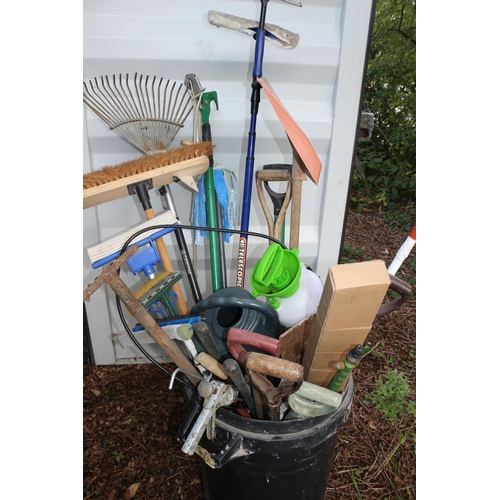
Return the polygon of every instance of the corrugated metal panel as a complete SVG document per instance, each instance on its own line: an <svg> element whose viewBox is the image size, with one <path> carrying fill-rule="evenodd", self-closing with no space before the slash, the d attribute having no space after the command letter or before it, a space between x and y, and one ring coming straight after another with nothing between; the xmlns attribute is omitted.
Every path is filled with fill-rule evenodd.
<svg viewBox="0 0 500 500"><path fill-rule="evenodd" d="M308 137L324 165L319 186L304 181L301 219L300 258L324 277L328 267L337 261L357 118L367 32L372 0L326 0L304 1L302 9L276 0L268 3L266 22L277 25L300 35L300 44L294 50L285 50L269 42L265 44L263 72L288 110ZM196 74L206 91L217 91L220 110L213 108L210 115L215 161L234 169L242 190L244 176L250 113L251 78L255 43L250 37L232 30L217 28L207 22L207 12L213 10L249 19L259 20L260 2L254 0L238 1L216 0L209 2L190 0L152 1L86 0L83 5L83 79L122 73L155 75L181 82L188 73ZM84 105L84 172L140 157L140 152L113 133ZM84 244L87 248L145 221L142 208L134 196L84 211ZM292 153L289 141L263 91L256 131L255 171L267 163L291 163ZM116 317L113 295L108 293L109 312L97 299L89 312L89 323L96 322L101 332L108 316L111 330L101 335L108 342L112 333L123 332L121 321ZM190 223L192 193L182 185L174 184L172 190L181 222ZM197 250L200 287L204 296L210 295L208 246ZM267 232L265 218L254 189L250 225L250 231ZM259 259L268 244L263 240L250 238L248 269ZM229 284L233 286L237 236L226 252L228 259ZM193 139L193 123L191 115L171 147L177 147L182 139ZM174 244L175 239L166 237L166 243L173 261L182 270L180 255ZM91 269L84 250L84 284L88 283L100 272ZM151 192L154 212L163 211L158 193ZM124 278L132 287L137 278L124 271ZM103 348L108 354L96 360L109 359L109 348ZM94 347L100 345L99 339L93 340Z"/></svg>

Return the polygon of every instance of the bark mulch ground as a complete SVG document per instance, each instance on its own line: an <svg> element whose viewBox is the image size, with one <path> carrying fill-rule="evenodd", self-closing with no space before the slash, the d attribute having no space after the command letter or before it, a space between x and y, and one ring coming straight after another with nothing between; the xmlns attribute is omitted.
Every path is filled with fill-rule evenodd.
<svg viewBox="0 0 500 500"><path fill-rule="evenodd" d="M186 415L186 404L179 384L175 384L173 390L168 389L169 378L153 365L91 366L84 361L83 393L83 499L99 500L159 499L164 500L203 500L200 458L184 454L177 439L177 432ZM367 338L366 345L372 348L353 373L355 392L350 415L340 431L328 481L326 500L375 499L416 499L415 414L407 408L393 421L388 421L369 399L380 392L377 379L395 371L403 376L410 386L404 405L416 399L416 324L415 247L397 275L413 285L413 293L409 300L393 313L377 318ZM370 210L359 214L350 210L347 223L345 260L383 259L389 265L408 233L404 230L392 230L378 211Z"/></svg>

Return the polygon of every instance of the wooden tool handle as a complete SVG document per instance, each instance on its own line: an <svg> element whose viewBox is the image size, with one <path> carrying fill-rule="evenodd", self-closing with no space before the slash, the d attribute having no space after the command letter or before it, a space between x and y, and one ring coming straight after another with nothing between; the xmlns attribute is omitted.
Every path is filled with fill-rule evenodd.
<svg viewBox="0 0 500 500"><path fill-rule="evenodd" d="M279 240L281 239L281 232L286 212L290 203L292 192L291 171L287 169L264 169L256 171L255 175L257 192L266 220L268 226L269 236ZM263 189L263 183L272 181L287 181L287 186L279 213L274 220L266 202ZM269 244L273 243L270 239Z"/></svg>
<svg viewBox="0 0 500 500"><path fill-rule="evenodd" d="M250 352L246 360L246 368L253 371L274 377L289 380L295 382L299 382L303 380L304 372L304 367L299 364L279 358L255 352Z"/></svg>
<svg viewBox="0 0 500 500"><path fill-rule="evenodd" d="M298 248L299 244L300 220L301 203L302 193L302 182L307 179L305 174L297 157L295 149L292 163L292 191L291 208L290 231L290 237L289 248L291 249Z"/></svg>
<svg viewBox="0 0 500 500"><path fill-rule="evenodd" d="M274 237L274 222L273 217L267 205L264 194L262 181L260 179L256 174L256 188L258 197L261 204L262 209L264 213L268 227L268 232L270 236Z"/></svg>
<svg viewBox="0 0 500 500"><path fill-rule="evenodd" d="M200 352L197 357L199 363L205 368L221 379L226 381L228 378L228 374L226 370L223 365L216 361L213 357L206 353Z"/></svg>

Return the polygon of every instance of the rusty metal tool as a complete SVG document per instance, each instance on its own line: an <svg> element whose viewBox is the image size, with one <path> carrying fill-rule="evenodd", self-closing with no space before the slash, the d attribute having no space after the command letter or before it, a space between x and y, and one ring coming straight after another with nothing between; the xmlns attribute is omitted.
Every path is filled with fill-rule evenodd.
<svg viewBox="0 0 500 500"><path fill-rule="evenodd" d="M269 379L263 374L249 369L248 372L253 385L265 396L267 403L267 407L266 411L268 420L275 421L280 420L280 409L283 399L299 390L302 384L303 380L293 381L282 379L276 388Z"/></svg>
<svg viewBox="0 0 500 500"><path fill-rule="evenodd" d="M251 415L255 418L256 416L256 407L254 399L252 396L251 390L245 379L244 375L240 366L236 360L232 359L226 359L223 364L224 367L231 380L234 384L238 390L241 396L247 405Z"/></svg>
<svg viewBox="0 0 500 500"><path fill-rule="evenodd" d="M119 276L118 272L120 268L138 249L137 245L130 245L126 251L102 271L100 275L83 291L83 301L89 301L92 294L105 283L109 285L116 294L124 303L128 310L144 328L147 332L178 367L183 369L188 379L196 386L199 381L196 374L197 370L180 349L163 331L154 319L149 313L138 301L130 290Z"/></svg>
<svg viewBox="0 0 500 500"><path fill-rule="evenodd" d="M280 420L280 408L283 398L295 392L301 387L304 376L304 367L300 364L279 358L281 350L281 344L275 339L270 339L262 335L239 329L233 328L228 331L227 343L232 356L247 369L253 386L264 395L267 403L266 411L268 420ZM252 346L271 353L271 355L255 352L247 352L242 345ZM276 388L265 375L282 379Z"/></svg>
<svg viewBox="0 0 500 500"><path fill-rule="evenodd" d="M207 353L213 357L218 362L222 363L222 358L218 350L216 345L211 331L206 322L202 321L193 323L193 327L194 331L197 337L202 344Z"/></svg>

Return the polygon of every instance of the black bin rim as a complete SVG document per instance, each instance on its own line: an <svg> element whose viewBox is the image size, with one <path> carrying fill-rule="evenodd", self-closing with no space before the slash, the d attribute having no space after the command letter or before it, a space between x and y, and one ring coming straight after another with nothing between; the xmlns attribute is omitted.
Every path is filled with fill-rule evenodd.
<svg viewBox="0 0 500 500"><path fill-rule="evenodd" d="M224 408L217 409L216 418L216 425L222 429L232 434L238 433L252 439L257 439L263 441L272 441L279 437L281 439L291 439L296 440L302 436L305 437L312 432L317 432L318 427L327 426L331 426L333 420L337 421L335 428L338 429L344 424L349 415L352 403L354 390L354 384L351 376L342 393L342 403L336 410L331 413L325 415L295 419L274 421L255 419L244 417Z"/></svg>

